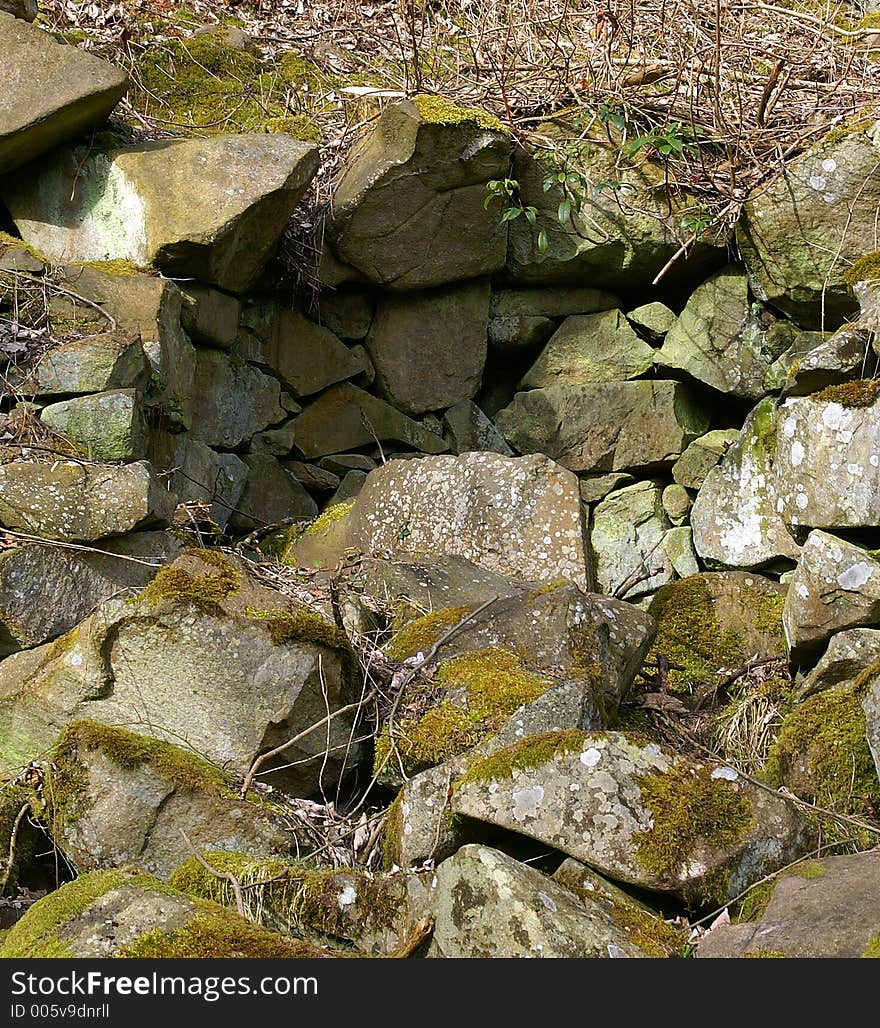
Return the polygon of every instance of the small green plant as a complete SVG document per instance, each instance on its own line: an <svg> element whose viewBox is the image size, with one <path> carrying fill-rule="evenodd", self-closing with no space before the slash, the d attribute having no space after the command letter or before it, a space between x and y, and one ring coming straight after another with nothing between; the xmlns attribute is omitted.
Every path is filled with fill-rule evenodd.
<svg viewBox="0 0 880 1028"><path fill-rule="evenodd" d="M488 209L493 202L497 201L501 203L500 223L505 224L523 215L534 229L537 219L537 207L523 204L520 194L520 185L518 180L510 178L491 180L486 183L487 195L484 201L484 209ZM537 244L539 252L545 253L549 244L546 233L542 230L538 234Z"/></svg>
<svg viewBox="0 0 880 1028"><path fill-rule="evenodd" d="M700 203L694 207L687 209L681 218L680 223L682 230L697 238L702 236L714 224L715 219L709 209L704 204Z"/></svg>
<svg viewBox="0 0 880 1028"><path fill-rule="evenodd" d="M664 128L653 130L630 140L624 147L624 157L631 159L644 150L649 157L654 154L664 157L677 157L692 156L698 153L699 149L696 136L693 130L680 122L672 122Z"/></svg>

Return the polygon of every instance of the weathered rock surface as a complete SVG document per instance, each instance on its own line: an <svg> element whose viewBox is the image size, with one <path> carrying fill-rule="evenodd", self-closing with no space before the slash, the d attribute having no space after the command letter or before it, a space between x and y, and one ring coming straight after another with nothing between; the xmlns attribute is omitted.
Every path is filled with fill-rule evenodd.
<svg viewBox="0 0 880 1028"><path fill-rule="evenodd" d="M278 809L268 803L237 799L224 772L184 748L92 721L74 721L66 727L53 754L51 831L80 872L134 864L164 879L191 853L182 832L196 850L245 850L254 857L285 854L299 848L299 840Z"/></svg>
<svg viewBox="0 0 880 1028"><path fill-rule="evenodd" d="M794 353L783 390L783 396L797 396L806 395L859 376L866 364L870 341L870 335L858 327L852 328L844 327L827 338L821 333L803 332L798 340L798 352ZM814 343L810 348L805 349L803 344Z"/></svg>
<svg viewBox="0 0 880 1028"><path fill-rule="evenodd" d="M6 13L29 22L33 22L37 15L38 11L37 0L0 0L0 12Z"/></svg>
<svg viewBox="0 0 880 1028"><path fill-rule="evenodd" d="M297 479L281 465L276 458L268 454L252 453L242 458L247 470L247 479L243 490L229 519L230 526L237 532L250 531L257 527L278 523L290 518L305 520L315 517L319 511L316 503Z"/></svg>
<svg viewBox="0 0 880 1028"><path fill-rule="evenodd" d="M77 397L53 403L43 408L40 413L41 421L74 443L81 452L91 460L105 462L140 460L147 456L146 427L139 393L132 389L119 389Z"/></svg>
<svg viewBox="0 0 880 1028"><path fill-rule="evenodd" d="M789 586L784 613L784 624L792 661L799 663L818 657L833 634L851 628L880 624L880 560L863 548L816 529L810 533L804 545L799 563Z"/></svg>
<svg viewBox="0 0 880 1028"><path fill-rule="evenodd" d="M183 547L172 535L161 532L129 533L102 543L108 553L82 552L35 543L4 551L0 556L0 655L5 656L15 651L44 643L72 629L106 599L121 592L143 589L166 561L175 559Z"/></svg>
<svg viewBox="0 0 880 1028"><path fill-rule="evenodd" d="M653 365L655 351L634 332L625 316L618 309L595 314L568 316L550 338L537 360L522 379L521 387L525 389L539 389L556 384L567 385L584 385L598 382L621 381L637 377L648 371Z"/></svg>
<svg viewBox="0 0 880 1028"><path fill-rule="evenodd" d="M800 681L797 692L797 699L803 699L819 691L852 682L866 669L880 659L880 630L863 628L843 630L832 636L824 653L811 671Z"/></svg>
<svg viewBox="0 0 880 1028"><path fill-rule="evenodd" d="M739 431L735 429L724 429L709 432L690 443L671 469L675 482L689 489L700 490L710 470L715 467L730 447L739 438Z"/></svg>
<svg viewBox="0 0 880 1028"><path fill-rule="evenodd" d="M538 345L546 341L556 329L558 318L570 315L588 314L615 308L618 303L617 297L596 290L574 287L567 289L547 287L531 289L494 291L491 298L488 337L490 346L498 350L512 350Z"/></svg>
<svg viewBox="0 0 880 1028"><path fill-rule="evenodd" d="M674 324L677 318L676 314L662 302L654 301L627 312L627 319L651 341L661 340Z"/></svg>
<svg viewBox="0 0 880 1028"><path fill-rule="evenodd" d="M709 471L696 498L691 514L695 549L708 568L760 568L773 565L784 559L797 559L800 549L777 510L777 496L775 488L774 455L777 449L777 418L772 397L759 403L747 418L738 438L727 450L719 465Z"/></svg>
<svg viewBox="0 0 880 1028"><path fill-rule="evenodd" d="M507 456L512 456L512 452L501 433L495 425L476 404L469 400L463 400L445 411L443 421L446 436L449 440L452 451L458 455L471 451L491 451Z"/></svg>
<svg viewBox="0 0 880 1028"><path fill-rule="evenodd" d="M859 681L860 692L858 697L865 719L865 728L866 740L874 763L878 778L880 778L880 669L875 662L865 670L863 679ZM876 791L880 795L880 788Z"/></svg>
<svg viewBox="0 0 880 1028"><path fill-rule="evenodd" d="M181 284L182 300L181 323L186 332L201 344L227 350L231 348L237 337L241 315L241 303L239 299L217 290L191 282Z"/></svg>
<svg viewBox="0 0 880 1028"><path fill-rule="evenodd" d="M498 120L435 97L417 97L386 108L374 128L354 150L334 197L334 213L326 232L336 254L373 282L392 289L421 289L495 272L504 267L507 235L494 210L485 209L486 182L508 176L510 139Z"/></svg>
<svg viewBox="0 0 880 1028"><path fill-rule="evenodd" d="M651 743L647 745L619 733L562 732L526 739L481 762L476 760L453 789L452 811L531 836L618 880L711 903L735 896L749 885L803 853L809 846L808 832L793 805L743 780L733 768L698 763Z"/></svg>
<svg viewBox="0 0 880 1028"><path fill-rule="evenodd" d="M413 295L379 298L366 346L376 371L376 383L381 394L400 410L415 415L448 407L474 396L479 388L487 351L487 327L490 287L487 279Z"/></svg>
<svg viewBox="0 0 880 1028"><path fill-rule="evenodd" d="M543 453L576 472L598 472L671 466L693 439L703 434L709 426L708 417L685 384L669 381L602 382L584 386L557 385L517 394L512 404L497 414L496 422L510 444L520 453Z"/></svg>
<svg viewBox="0 0 880 1028"><path fill-rule="evenodd" d="M36 366L24 372L12 372L7 376L11 386L22 394L38 396L95 393L115 389L141 388L146 385L149 374L148 365L138 333L118 331L98 334L62 344L48 351Z"/></svg>
<svg viewBox="0 0 880 1028"><path fill-rule="evenodd" d="M69 139L102 123L126 91L128 77L120 68L74 47L59 44L49 35L12 16L24 17L35 12L36 4L27 0L22 4L14 3L12 14L4 13L8 8L0 9L0 50L4 55L4 103L0 116L0 176L11 171ZM7 187L0 184L0 193L5 193Z"/></svg>
<svg viewBox="0 0 880 1028"><path fill-rule="evenodd" d="M210 517L221 529L226 527L233 509L237 507L248 475L248 465L234 453L219 453L189 434L151 433L150 442L152 455L157 466L173 469L169 479L170 488L177 494L180 503L199 502L210 504Z"/></svg>
<svg viewBox="0 0 880 1028"><path fill-rule="evenodd" d="M295 140L284 133L253 133L144 143L95 154L82 147L63 148L41 164L34 175L7 180L3 188L3 198L23 238L57 262L127 260L142 266L152 263L170 275L193 278L231 292L244 292L254 285L272 253L291 214L317 169L317 150L313 145Z"/></svg>
<svg viewBox="0 0 880 1028"><path fill-rule="evenodd" d="M721 925L710 930L696 945L697 958L781 957L792 958L856 958L877 956L880 933L880 853L874 851L812 860L797 865L776 880L771 897L762 915L756 921Z"/></svg>
<svg viewBox="0 0 880 1028"><path fill-rule="evenodd" d="M7 527L33 533L49 539L90 541L143 528L167 526L178 499L162 485L148 462L142 461L122 466L105 466L61 459L51 464L18 459L0 467L0 522Z"/></svg>
<svg viewBox="0 0 880 1028"><path fill-rule="evenodd" d="M286 414L280 405L280 385L276 379L249 365L235 363L225 354L219 351L198 351L194 384L195 395L199 397L198 416L193 425L192 436L212 446L233 448L248 440L257 432L282 420Z"/></svg>

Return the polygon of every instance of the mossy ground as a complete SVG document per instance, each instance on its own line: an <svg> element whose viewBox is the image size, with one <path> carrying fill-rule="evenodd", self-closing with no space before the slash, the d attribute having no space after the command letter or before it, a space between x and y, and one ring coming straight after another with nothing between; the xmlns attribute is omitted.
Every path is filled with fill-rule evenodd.
<svg viewBox="0 0 880 1028"><path fill-rule="evenodd" d="M525 738L514 744L499 751L491 756L473 761L463 776L452 785L456 789L470 783L482 783L510 780L517 771L528 771L542 766L561 756L582 752L587 733L575 730L567 730L545 733Z"/></svg>
<svg viewBox="0 0 880 1028"><path fill-rule="evenodd" d="M414 97L413 101L423 119L427 122L448 125L470 122L474 122L482 128L506 133L507 129L498 118L485 111L478 108L462 106L445 97L433 95L419 94Z"/></svg>
<svg viewBox="0 0 880 1028"><path fill-rule="evenodd" d="M848 408L859 408L873 405L880 395L880 379L862 379L829 386L812 395L812 399L819 402L834 402Z"/></svg>

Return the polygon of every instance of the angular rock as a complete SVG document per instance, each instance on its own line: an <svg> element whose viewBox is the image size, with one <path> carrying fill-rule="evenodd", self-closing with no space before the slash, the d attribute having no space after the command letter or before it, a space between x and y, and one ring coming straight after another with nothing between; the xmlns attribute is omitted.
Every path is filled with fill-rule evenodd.
<svg viewBox="0 0 880 1028"><path fill-rule="evenodd" d="M149 375L148 363L138 333L118 331L98 334L62 344L48 351L36 366L24 372L7 374L10 385L20 393L36 396L95 393L116 389L144 388Z"/></svg>
<svg viewBox="0 0 880 1028"><path fill-rule="evenodd" d="M283 462L282 466L302 485L311 492L324 493L332 493L340 486L340 476L330 471L313 464L289 460Z"/></svg>
<svg viewBox="0 0 880 1028"><path fill-rule="evenodd" d="M842 328L826 339L821 333L802 333L799 342L801 347L810 342L814 344L806 349L800 348L793 356L783 389L783 396L797 396L806 395L859 376L866 364L870 343L870 333L857 328Z"/></svg>
<svg viewBox="0 0 880 1028"><path fill-rule="evenodd" d="M663 303L655 301L629 311L626 316L632 325L643 332L647 338L652 341L662 339L675 323L677 315Z"/></svg>
<svg viewBox="0 0 880 1028"><path fill-rule="evenodd" d="M700 490L710 470L715 467L730 447L739 437L739 431L735 429L724 429L709 432L690 443L671 469L675 482L689 489Z"/></svg>
<svg viewBox="0 0 880 1028"><path fill-rule="evenodd" d="M248 473L248 466L234 453L219 453L188 434L152 433L150 443L153 456L158 466L173 469L169 479L170 488L177 494L180 503L204 503L210 505L209 518L221 529L225 528L233 509L237 507Z"/></svg>
<svg viewBox="0 0 880 1028"><path fill-rule="evenodd" d="M318 167L317 148L282 133L253 133L144 143L96 153L80 146L56 150L31 176L8 180L2 189L4 200L23 238L57 262L126 260L142 266L152 263L170 275L192 278L230 292L245 292L256 283L290 216Z"/></svg>
<svg viewBox="0 0 880 1028"><path fill-rule="evenodd" d="M195 849L245 850L255 857L289 853L301 844L279 807L274 809L270 802L237 799L233 779L189 750L119 728L84 720L68 723L53 754L51 828L53 836L81 871L135 864L165 880L190 853L182 831Z"/></svg>
<svg viewBox="0 0 880 1028"><path fill-rule="evenodd" d="M40 411L41 421L71 441L91 460L106 462L139 460L147 455L146 429L140 397L137 391L132 389L118 389L73 398L48 405Z"/></svg>
<svg viewBox="0 0 880 1028"><path fill-rule="evenodd" d="M65 724L81 718L136 729L142 734L177 744L182 740L208 760L236 774L245 774L258 754L279 745L355 698L357 670L352 652L343 634L316 612L295 606L280 593L255 584L238 564L215 551L193 551L161 571L136 603L110 599L72 632L51 644L7 657L0 665L0 741L8 764L26 763L53 745ZM333 719L328 732L314 732L263 767L272 783L303 797L335 785L348 759L357 760L358 747L350 742L352 722L347 714Z"/></svg>
<svg viewBox="0 0 880 1028"><path fill-rule="evenodd" d="M624 473L611 473L606 475L584 476L579 478L579 490L583 503L588 505L597 503L611 493L624 487L635 483L636 479L631 475Z"/></svg>
<svg viewBox="0 0 880 1028"><path fill-rule="evenodd" d="M159 532L131 533L103 544L106 554L63 549L54 546L35 543L4 551L0 556L0 656L49 641L71 630L102 602L112 596L145 587L162 565L178 555L182 547L170 534Z"/></svg>
<svg viewBox="0 0 880 1028"><path fill-rule="evenodd" d="M0 175L4 175L81 133L101 124L127 90L128 77L120 68L74 47L59 44L49 35L0 10L0 49L4 54L4 103L0 116ZM37 5L28 0L11 13L26 17ZM0 193L5 193L8 185L2 184Z"/></svg>
<svg viewBox="0 0 880 1028"><path fill-rule="evenodd" d="M248 440L259 431L282 420L286 414L280 405L280 387L277 380L248 365L233 363L227 355L217 351L208 350L198 352L193 389L199 398L198 413L192 428L192 437L214 447L233 448Z"/></svg>
<svg viewBox="0 0 880 1028"><path fill-rule="evenodd" d="M61 886L40 900L0 941L0 958L105 958L109 957L308 958L331 955L308 944L262 929L220 905L190 898L136 868L93 871Z"/></svg>
<svg viewBox="0 0 880 1028"><path fill-rule="evenodd" d="M193 283L185 283L181 288L183 299L181 314L181 322L184 329L202 344L228 350L234 343L238 333L241 310L241 303L237 298L213 289Z"/></svg>
<svg viewBox="0 0 880 1028"><path fill-rule="evenodd" d="M778 426L775 459L777 509L788 524L820 528L840 528L880 525L880 382L867 380L832 387L812 396L784 400L777 414Z"/></svg>
<svg viewBox="0 0 880 1028"><path fill-rule="evenodd" d="M317 515L318 507L300 482L280 464L276 458L268 454L255 453L244 456L243 460L248 469L246 483L234 510L229 519L229 524L232 529L239 532L251 531L255 528L278 523L290 519L307 520Z"/></svg>
<svg viewBox="0 0 880 1028"><path fill-rule="evenodd" d="M483 112L460 107L440 97L421 96L386 107L373 129L354 150L335 193L332 218L326 231L336 255L365 275L371 281L390 289L421 289L496 272L505 264L507 234L494 209L485 209L486 182L508 177L510 139L500 122Z"/></svg>
<svg viewBox="0 0 880 1028"><path fill-rule="evenodd" d="M742 779L733 768L699 762L618 732L587 733L572 731L533 737L470 765L464 777L453 785L452 811L527 835L578 859L614 879L704 903L723 902L808 850L811 843L807 827L792 804Z"/></svg>
<svg viewBox="0 0 880 1028"><path fill-rule="evenodd" d="M490 317L488 331L489 345L499 350L515 349L538 345L546 341L555 331L558 318L570 315L588 314L615 308L619 302L616 297L596 290L574 287L570 289L547 287L521 290L501 290L493 292L490 305Z"/></svg>
<svg viewBox="0 0 880 1028"><path fill-rule="evenodd" d="M448 407L474 396L479 388L487 351L487 327L490 287L487 279L414 295L384 297L379 299L366 346L376 370L376 381L381 394L406 414L419 414Z"/></svg>
<svg viewBox="0 0 880 1028"><path fill-rule="evenodd" d="M434 930L428 955L449 958L515 958L532 957L557 958L631 958L648 956L611 914L597 904L579 900L574 894L544 874L502 853L483 846L465 846L437 868L429 904L434 917ZM529 911L528 917L517 916L514 911Z"/></svg>
<svg viewBox="0 0 880 1028"><path fill-rule="evenodd" d="M772 398L766 398L749 414L736 442L729 447L719 464L708 472L696 498L691 513L695 549L708 568L760 568L778 564L782 560L796 560L801 550L777 510L774 459L778 449L777 416Z"/></svg>
<svg viewBox="0 0 880 1028"><path fill-rule="evenodd" d="M880 659L880 630L863 628L843 630L832 636L824 653L815 666L800 682L797 692L797 699L801 700L817 692L840 685L851 683L864 671Z"/></svg>
<svg viewBox="0 0 880 1028"><path fill-rule="evenodd" d="M686 521L693 502L684 486L677 484L673 484L664 489L662 495L662 508L674 526L680 526Z"/></svg>
<svg viewBox="0 0 880 1028"><path fill-rule="evenodd" d="M148 461L142 461L122 466L87 465L71 460L59 460L51 464L17 460L0 467L0 523L10 528L22 530L50 539L91 541L141 528L168 525L178 499L161 484Z"/></svg>
<svg viewBox="0 0 880 1028"><path fill-rule="evenodd" d="M787 164L782 174L768 187L753 194L745 204L737 229L737 242L756 295L806 328L834 328L857 310L857 304L843 276L848 266L876 248L873 212L880 200L880 170L876 167L879 150L864 131L855 131L841 138L819 143L804 155Z"/></svg>
<svg viewBox="0 0 880 1028"><path fill-rule="evenodd" d="M696 951L697 958L783 957L788 958L856 958L877 956L880 936L880 853L875 851L822 858L798 864L775 880L767 907L757 920L714 927L698 941Z"/></svg>
<svg viewBox="0 0 880 1028"><path fill-rule="evenodd" d="M595 314L568 316L550 338L538 359L522 379L521 388L538 389L557 384L578 386L599 382L620 381L641 376L653 366L654 351L636 335L626 318L618 309Z"/></svg>
<svg viewBox="0 0 880 1028"><path fill-rule="evenodd" d="M318 303L318 322L342 339L349 341L363 340L369 331L375 309L375 302L372 295L364 291L346 290L329 290L321 293Z"/></svg>
<svg viewBox="0 0 880 1028"><path fill-rule="evenodd" d="M12 16L28 22L33 22L38 14L37 0L0 0L0 12L11 14Z"/></svg>
<svg viewBox="0 0 880 1028"><path fill-rule="evenodd" d="M329 500L329 506L347 503L352 500L359 494L365 483L367 476L365 472L356 470L351 470L345 474L338 487Z"/></svg>
<svg viewBox="0 0 880 1028"><path fill-rule="evenodd" d="M411 445L427 453L441 453L447 449L445 441L389 404L348 383L344 383L330 388L307 407L295 422L296 447L309 459L372 443L377 439L381 442L394 441Z"/></svg>
<svg viewBox="0 0 880 1028"><path fill-rule="evenodd" d="M460 454L470 451L491 451L507 456L512 456L512 451L495 425L476 404L469 400L464 400L445 411L443 420L450 442L450 447L455 454Z"/></svg>
<svg viewBox="0 0 880 1028"><path fill-rule="evenodd" d="M880 624L880 561L872 552L817 529L806 538L794 576L789 585L783 617L791 658L795 663L804 663L819 656L832 635L847 629Z"/></svg>
<svg viewBox="0 0 880 1028"><path fill-rule="evenodd" d="M688 525L670 529L664 535L660 546L678 578L682 579L698 574L701 569L693 544L693 538L692 531Z"/></svg>
<svg viewBox="0 0 880 1028"><path fill-rule="evenodd" d="M670 466L694 438L704 433L708 427L708 416L685 384L669 381L639 381L635 382L608 382L582 386L557 385L517 394L512 404L497 414L496 422L510 444L521 453L543 453L574 471L599 472Z"/></svg>
<svg viewBox="0 0 880 1028"><path fill-rule="evenodd" d="M693 293L679 317L669 330L656 359L660 366L681 371L721 392L759 400L765 393L765 378L771 366L786 347L779 345L780 336L766 331L752 312L745 271L731 265L714 274Z"/></svg>
<svg viewBox="0 0 880 1028"><path fill-rule="evenodd" d="M278 426L256 434L250 439L250 450L254 453L268 454L279 457L288 456L294 447L295 431L294 419L290 419Z"/></svg>
<svg viewBox="0 0 880 1028"><path fill-rule="evenodd" d="M640 596L652 593L674 577L673 569L660 544L671 524L662 507L662 485L656 481L642 481L609 494L594 508L590 531L590 541L596 564L596 581L601 592L611 595L620 595L631 601Z"/></svg>

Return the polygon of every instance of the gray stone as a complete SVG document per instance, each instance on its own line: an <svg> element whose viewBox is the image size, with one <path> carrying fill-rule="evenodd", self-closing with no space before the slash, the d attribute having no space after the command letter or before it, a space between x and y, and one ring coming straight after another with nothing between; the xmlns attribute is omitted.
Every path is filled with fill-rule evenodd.
<svg viewBox="0 0 880 1028"><path fill-rule="evenodd" d="M339 475L316 465L297 461L283 461L282 466L291 474L307 489L313 492L324 493L332 493L339 487L341 479Z"/></svg>
<svg viewBox="0 0 880 1028"><path fill-rule="evenodd" d="M375 303L373 296L367 292L355 290L326 290L319 295L317 321L342 339L349 341L363 340L368 332L374 315Z"/></svg>
<svg viewBox="0 0 880 1028"><path fill-rule="evenodd" d="M605 475L593 475L579 478L579 488L582 501L587 505L594 504L602 500L610 493L626 486L634 484L636 480L633 476L626 473L612 473Z"/></svg>
<svg viewBox="0 0 880 1028"><path fill-rule="evenodd" d="M655 352L636 335L629 323L620 311L613 310L589 315L574 315L567 317L550 339L537 360L522 379L521 388L538 389L556 384L569 385L583 385L599 382L620 381L640 376L652 368Z"/></svg>
<svg viewBox="0 0 880 1028"><path fill-rule="evenodd" d="M508 176L510 139L498 120L435 97L418 97L386 107L371 131L354 149L334 195L333 212L326 234L337 256L364 274L371 281L392 289L421 289L495 272L504 267L507 234L495 211L485 208L486 182Z"/></svg>
<svg viewBox="0 0 880 1028"><path fill-rule="evenodd" d="M12 16L28 22L33 22L37 16L38 12L37 0L0 0L0 12L11 14Z"/></svg>
<svg viewBox="0 0 880 1028"><path fill-rule="evenodd" d="M356 453L349 454L339 453L323 457L317 462L319 467L343 476L348 470L358 470L369 472L378 466L377 462L372 458L364 454Z"/></svg>
<svg viewBox="0 0 880 1028"><path fill-rule="evenodd" d="M804 332L799 340L800 348L812 341L812 347L795 351L792 355L782 392L784 396L798 396L805 395L859 376L867 362L870 343L870 334L859 328L842 328L826 339L821 333Z"/></svg>
<svg viewBox="0 0 880 1028"><path fill-rule="evenodd" d="M154 432L151 438L151 450L157 466L172 469L168 484L181 503L206 503L210 505L210 517L220 529L225 529L233 508L237 507L248 473L247 465L234 453L218 453L186 432L174 435Z"/></svg>
<svg viewBox="0 0 880 1028"><path fill-rule="evenodd" d="M171 276L190 277L230 292L245 292L257 282L291 215L318 167L317 148L282 133L252 133L143 143L97 154L82 146L58 149L29 176L8 179L2 190L4 200L23 238L55 261L100 261L124 259L142 266L152 263Z"/></svg>
<svg viewBox="0 0 880 1028"><path fill-rule="evenodd" d="M198 351L194 384L195 395L199 397L198 414L192 429L192 436L214 447L233 448L248 440L259 431L282 420L285 413L279 404L280 388L277 380L248 365L233 363L227 355L219 351Z"/></svg>
<svg viewBox="0 0 880 1028"><path fill-rule="evenodd" d="M580 386L557 385L517 394L512 404L497 414L496 422L510 444L521 453L543 453L574 471L599 472L670 467L694 438L704 433L708 427L708 415L685 384L669 381L634 381L630 382L609 382Z"/></svg>
<svg viewBox="0 0 880 1028"><path fill-rule="evenodd" d="M350 470L344 475L337 488L328 502L328 506L349 502L358 496L367 479L367 473L359 470Z"/></svg>
<svg viewBox="0 0 880 1028"><path fill-rule="evenodd" d="M671 528L664 534L660 547L678 578L687 578L699 573L701 569L693 543L693 537L691 528L687 526Z"/></svg>
<svg viewBox="0 0 880 1028"><path fill-rule="evenodd" d="M784 624L792 661L802 663L819 656L832 635L845 629L880 624L880 560L869 551L817 529L809 534L803 547L796 571L789 586L784 613Z"/></svg>
<svg viewBox="0 0 880 1028"><path fill-rule="evenodd" d="M60 459L50 464L19 460L0 466L0 522L7 527L32 533L48 539L91 541L141 528L168 525L178 499L162 485L148 462L143 461L121 466L94 465Z"/></svg>
<svg viewBox="0 0 880 1028"><path fill-rule="evenodd" d="M692 503L690 496L684 486L676 483L664 488L662 496L662 505L664 511L674 526L681 526L687 519Z"/></svg>
<svg viewBox="0 0 880 1028"><path fill-rule="evenodd" d="M855 628L839 632L831 637L826 650L814 668L799 682L796 699L801 700L819 691L853 682L857 676L869 666L880 660L880 629Z"/></svg>
<svg viewBox="0 0 880 1028"><path fill-rule="evenodd" d="M279 457L288 456L294 447L295 437L295 422L292 418L276 427L258 433L251 438L249 447L252 453L264 453Z"/></svg>
<svg viewBox="0 0 880 1028"><path fill-rule="evenodd" d="M488 279L413 295L381 297L365 344L376 370L376 383L382 395L406 414L418 414L451 406L474 395L479 388L487 351L487 325L490 288Z"/></svg>
<svg viewBox="0 0 880 1028"><path fill-rule="evenodd" d="M477 405L470 400L464 400L445 411L443 421L450 443L450 447L454 453L459 454L470 451L491 451L507 456L512 456L512 452L499 430Z"/></svg>
<svg viewBox="0 0 880 1028"><path fill-rule="evenodd" d="M502 350L534 346L547 341L557 327L557 319L570 315L588 314L615 308L618 304L617 297L592 289L573 287L569 289L548 287L522 290L501 290L493 292L490 305L489 346Z"/></svg>
<svg viewBox="0 0 880 1028"><path fill-rule="evenodd" d="M214 289L193 283L184 283L181 287L183 298L181 316L182 326L188 333L202 344L228 350L232 347L237 337L241 312L241 303L239 299Z"/></svg>
<svg viewBox="0 0 880 1028"><path fill-rule="evenodd" d="M866 739L878 774L880 778L880 675L875 661L865 672L868 677L863 686L859 698L865 716L866 730Z"/></svg>
<svg viewBox="0 0 880 1028"><path fill-rule="evenodd" d="M691 442L673 466L672 473L675 482L689 489L700 490L710 470L715 467L733 443L738 440L740 432L736 429L723 429L709 432Z"/></svg>
<svg viewBox="0 0 880 1028"><path fill-rule="evenodd" d="M24 395L43 396L94 393L114 389L144 388L149 375L148 363L138 333L117 331L98 334L64 343L48 351L34 367L17 373L11 369L6 373L10 385Z"/></svg>
<svg viewBox="0 0 880 1028"><path fill-rule="evenodd" d="M644 331L649 339L660 339L670 330L677 317L673 311L664 304L656 301L635 308L627 313L627 318L633 326Z"/></svg>
<svg viewBox="0 0 880 1028"><path fill-rule="evenodd" d="M502 351L519 350L538 346L546 342L557 328L556 319L538 316L494 316L490 315L488 326L488 344L493 350Z"/></svg>
<svg viewBox="0 0 880 1028"><path fill-rule="evenodd" d="M118 389L78 397L54 403L43 408L40 413L41 421L71 441L91 460L106 462L139 460L147 455L145 422L139 394L134 389Z"/></svg>
<svg viewBox="0 0 880 1028"><path fill-rule="evenodd" d="M288 519L307 520L317 515L318 508L301 483L270 454L253 453L244 456L243 461L248 469L247 480L237 504L229 519L229 526L236 531L250 531L256 528L279 523Z"/></svg>
<svg viewBox="0 0 880 1028"><path fill-rule="evenodd" d="M0 175L10 172L66 141L101 124L126 91L129 77L120 68L72 46L59 45L49 34L34 28L8 14L0 12L0 50L4 55L4 102L0 117ZM37 5L28 0L19 9L27 13ZM0 194L5 194L8 184L1 184ZM9 179L14 188L17 180Z"/></svg>

